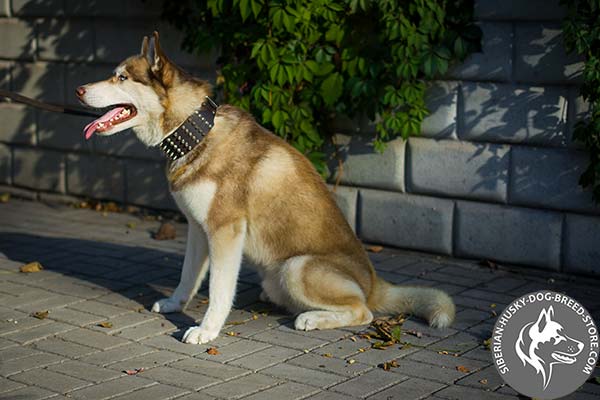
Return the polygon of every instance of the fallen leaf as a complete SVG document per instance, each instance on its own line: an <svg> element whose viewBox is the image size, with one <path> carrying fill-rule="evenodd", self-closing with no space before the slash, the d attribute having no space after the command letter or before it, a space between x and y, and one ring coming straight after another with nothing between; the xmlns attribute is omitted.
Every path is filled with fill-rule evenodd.
<svg viewBox="0 0 600 400"><path fill-rule="evenodd" d="M307 354L310 352L308 349L304 349L303 352Z"/></svg>
<svg viewBox="0 0 600 400"><path fill-rule="evenodd" d="M225 332L226 335L234 337L236 336L240 336L238 335L240 334L233 331L228 331L230 332Z"/></svg>
<svg viewBox="0 0 600 400"><path fill-rule="evenodd" d="M0 203L7 203L10 199L10 193L4 193L0 195Z"/></svg>
<svg viewBox="0 0 600 400"><path fill-rule="evenodd" d="M383 371L388 371L392 368L398 368L399 366L399 365L396 360L392 360L383 363L378 366L383 369L385 370Z"/></svg>
<svg viewBox="0 0 600 400"><path fill-rule="evenodd" d="M491 346L492 339L490 338L489 338L483 341L483 343L484 347L488 350L490 350Z"/></svg>
<svg viewBox="0 0 600 400"><path fill-rule="evenodd" d="M105 322L101 322L97 324L99 326L103 328L112 328L113 326L114 325L110 322L106 321Z"/></svg>
<svg viewBox="0 0 600 400"><path fill-rule="evenodd" d="M156 240L172 240L176 238L176 229L174 225L172 223L168 222L163 222L154 236L155 241Z"/></svg>
<svg viewBox="0 0 600 400"><path fill-rule="evenodd" d="M458 365L457 367L456 365L456 370L463 373L468 373L471 371L468 368L462 365Z"/></svg>
<svg viewBox="0 0 600 400"><path fill-rule="evenodd" d="M215 347L211 347L207 349L206 352L207 353L210 355L216 356L214 355L218 355L221 353Z"/></svg>
<svg viewBox="0 0 600 400"><path fill-rule="evenodd" d="M391 335L394 340L398 342L401 341L401 327L399 326L395 326L391 331Z"/></svg>
<svg viewBox="0 0 600 400"><path fill-rule="evenodd" d="M350 360L347 360L347 363L351 365L357 362L355 361L357 360L352 359L348 359Z"/></svg>
<svg viewBox="0 0 600 400"><path fill-rule="evenodd" d="M136 375L144 371L146 369L142 367L140 368L138 368L130 370L123 370L122 372L126 373L128 375Z"/></svg>
<svg viewBox="0 0 600 400"><path fill-rule="evenodd" d="M353 336L349 338L351 341L356 342L357 342L357 341L356 337Z"/></svg>
<svg viewBox="0 0 600 400"><path fill-rule="evenodd" d="M479 384L480 383L484 385L487 385L488 383L488 379L484 379L486 378L479 380Z"/></svg>
<svg viewBox="0 0 600 400"><path fill-rule="evenodd" d="M409 331L405 331L406 333L414 336L418 338L422 338L423 335L422 332L418 331L411 330Z"/></svg>
<svg viewBox="0 0 600 400"><path fill-rule="evenodd" d="M380 350L385 350L390 347L393 343L387 342L375 342L374 344L373 342L372 348Z"/></svg>
<svg viewBox="0 0 600 400"><path fill-rule="evenodd" d="M20 272L25 273L31 273L38 272L44 269L40 263L38 262L32 262L27 264L20 267Z"/></svg>
<svg viewBox="0 0 600 400"><path fill-rule="evenodd" d="M49 314L49 311L47 310L43 311L39 311L32 313L32 315L33 317L41 320L47 318Z"/></svg>
<svg viewBox="0 0 600 400"><path fill-rule="evenodd" d="M495 303L491 303L493 304L490 304L491 309L492 308L496 308L497 305Z"/></svg>
<svg viewBox="0 0 600 400"><path fill-rule="evenodd" d="M242 325L246 323L246 321L232 321L225 324L226 325Z"/></svg>
<svg viewBox="0 0 600 400"><path fill-rule="evenodd" d="M126 225L126 227L130 229L134 229L136 225L135 222L128 222Z"/></svg>
<svg viewBox="0 0 600 400"><path fill-rule="evenodd" d="M378 253L384 250L383 246L376 245L372 245L367 247L367 251L375 253Z"/></svg>
<svg viewBox="0 0 600 400"><path fill-rule="evenodd" d="M207 298L208 299L204 299L200 300L200 304L207 304L209 303L209 299Z"/></svg>
<svg viewBox="0 0 600 400"><path fill-rule="evenodd" d="M257 320L259 318L257 314L253 314L252 317L253 320Z"/></svg>
<svg viewBox="0 0 600 400"><path fill-rule="evenodd" d="M334 356L330 353L325 353L321 355L324 357L331 358Z"/></svg>
<svg viewBox="0 0 600 400"><path fill-rule="evenodd" d="M368 349L366 348L359 348L358 351L361 352L361 353L366 351Z"/></svg>

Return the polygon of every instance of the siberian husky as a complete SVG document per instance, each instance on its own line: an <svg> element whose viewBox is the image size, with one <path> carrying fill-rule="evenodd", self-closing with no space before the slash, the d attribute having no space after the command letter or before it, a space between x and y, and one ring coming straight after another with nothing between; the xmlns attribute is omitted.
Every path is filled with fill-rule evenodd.
<svg viewBox="0 0 600 400"><path fill-rule="evenodd" d="M186 250L180 282L171 296L156 302L151 309L156 313L182 312L193 298L210 267L209 291L210 301L201 325L188 328L182 339L188 343L207 343L217 337L232 306L243 255L259 267L263 292L260 297L297 314L294 327L299 330L327 329L371 323L374 313L409 313L424 318L434 327L448 327L454 319L455 308L450 296L434 288L393 285L378 277L363 248L338 208L326 185L305 157L282 139L263 128L245 111L229 105L222 105L212 110L206 99L211 95L211 84L190 76L168 59L160 47L158 32L150 39L144 38L140 54L128 58L119 65L108 80L86 84L76 89L83 105L111 110L85 128L86 139L94 133L105 137L130 128L146 146L161 146L170 158L166 171L172 195L189 222ZM189 132L204 122L204 131Z"/></svg>

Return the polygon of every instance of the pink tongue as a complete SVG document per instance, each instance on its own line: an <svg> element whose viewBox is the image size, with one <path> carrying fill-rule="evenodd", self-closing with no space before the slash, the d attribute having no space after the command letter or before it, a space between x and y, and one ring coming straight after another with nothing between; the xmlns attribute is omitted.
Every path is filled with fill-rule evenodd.
<svg viewBox="0 0 600 400"><path fill-rule="evenodd" d="M123 111L126 107L116 107L97 119L85 126L84 131L86 140L88 140L92 135L98 128L98 123L103 123L107 125L109 120Z"/></svg>

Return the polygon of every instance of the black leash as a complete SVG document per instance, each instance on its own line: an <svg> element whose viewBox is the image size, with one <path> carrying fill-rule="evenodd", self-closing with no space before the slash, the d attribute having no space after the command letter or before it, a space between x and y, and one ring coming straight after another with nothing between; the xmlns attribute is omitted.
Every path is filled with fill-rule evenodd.
<svg viewBox="0 0 600 400"><path fill-rule="evenodd" d="M97 118L102 115L100 113L96 113L79 107L73 107L65 105L60 105L42 102L13 92L0 89L0 97L8 98L18 103L24 104L47 111L59 113Z"/></svg>

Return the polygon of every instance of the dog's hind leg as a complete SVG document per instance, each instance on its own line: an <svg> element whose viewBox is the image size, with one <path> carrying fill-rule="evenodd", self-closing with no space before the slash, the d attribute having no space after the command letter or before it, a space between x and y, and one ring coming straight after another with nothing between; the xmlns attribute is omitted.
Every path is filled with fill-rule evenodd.
<svg viewBox="0 0 600 400"><path fill-rule="evenodd" d="M295 321L295 328L299 330L329 329L339 327L361 325L371 323L373 315L366 305L366 297L363 291L356 281L332 264L327 258L321 257L302 256L288 260L284 266L285 284L292 303L296 310L305 311L298 315Z"/></svg>
<svg viewBox="0 0 600 400"><path fill-rule="evenodd" d="M201 284L207 273L209 264L207 236L201 226L196 223L190 221L188 227L188 235L185 256L179 284L171 296L167 298L155 302L152 308L152 312L167 313L182 311L193 298L199 289Z"/></svg>

